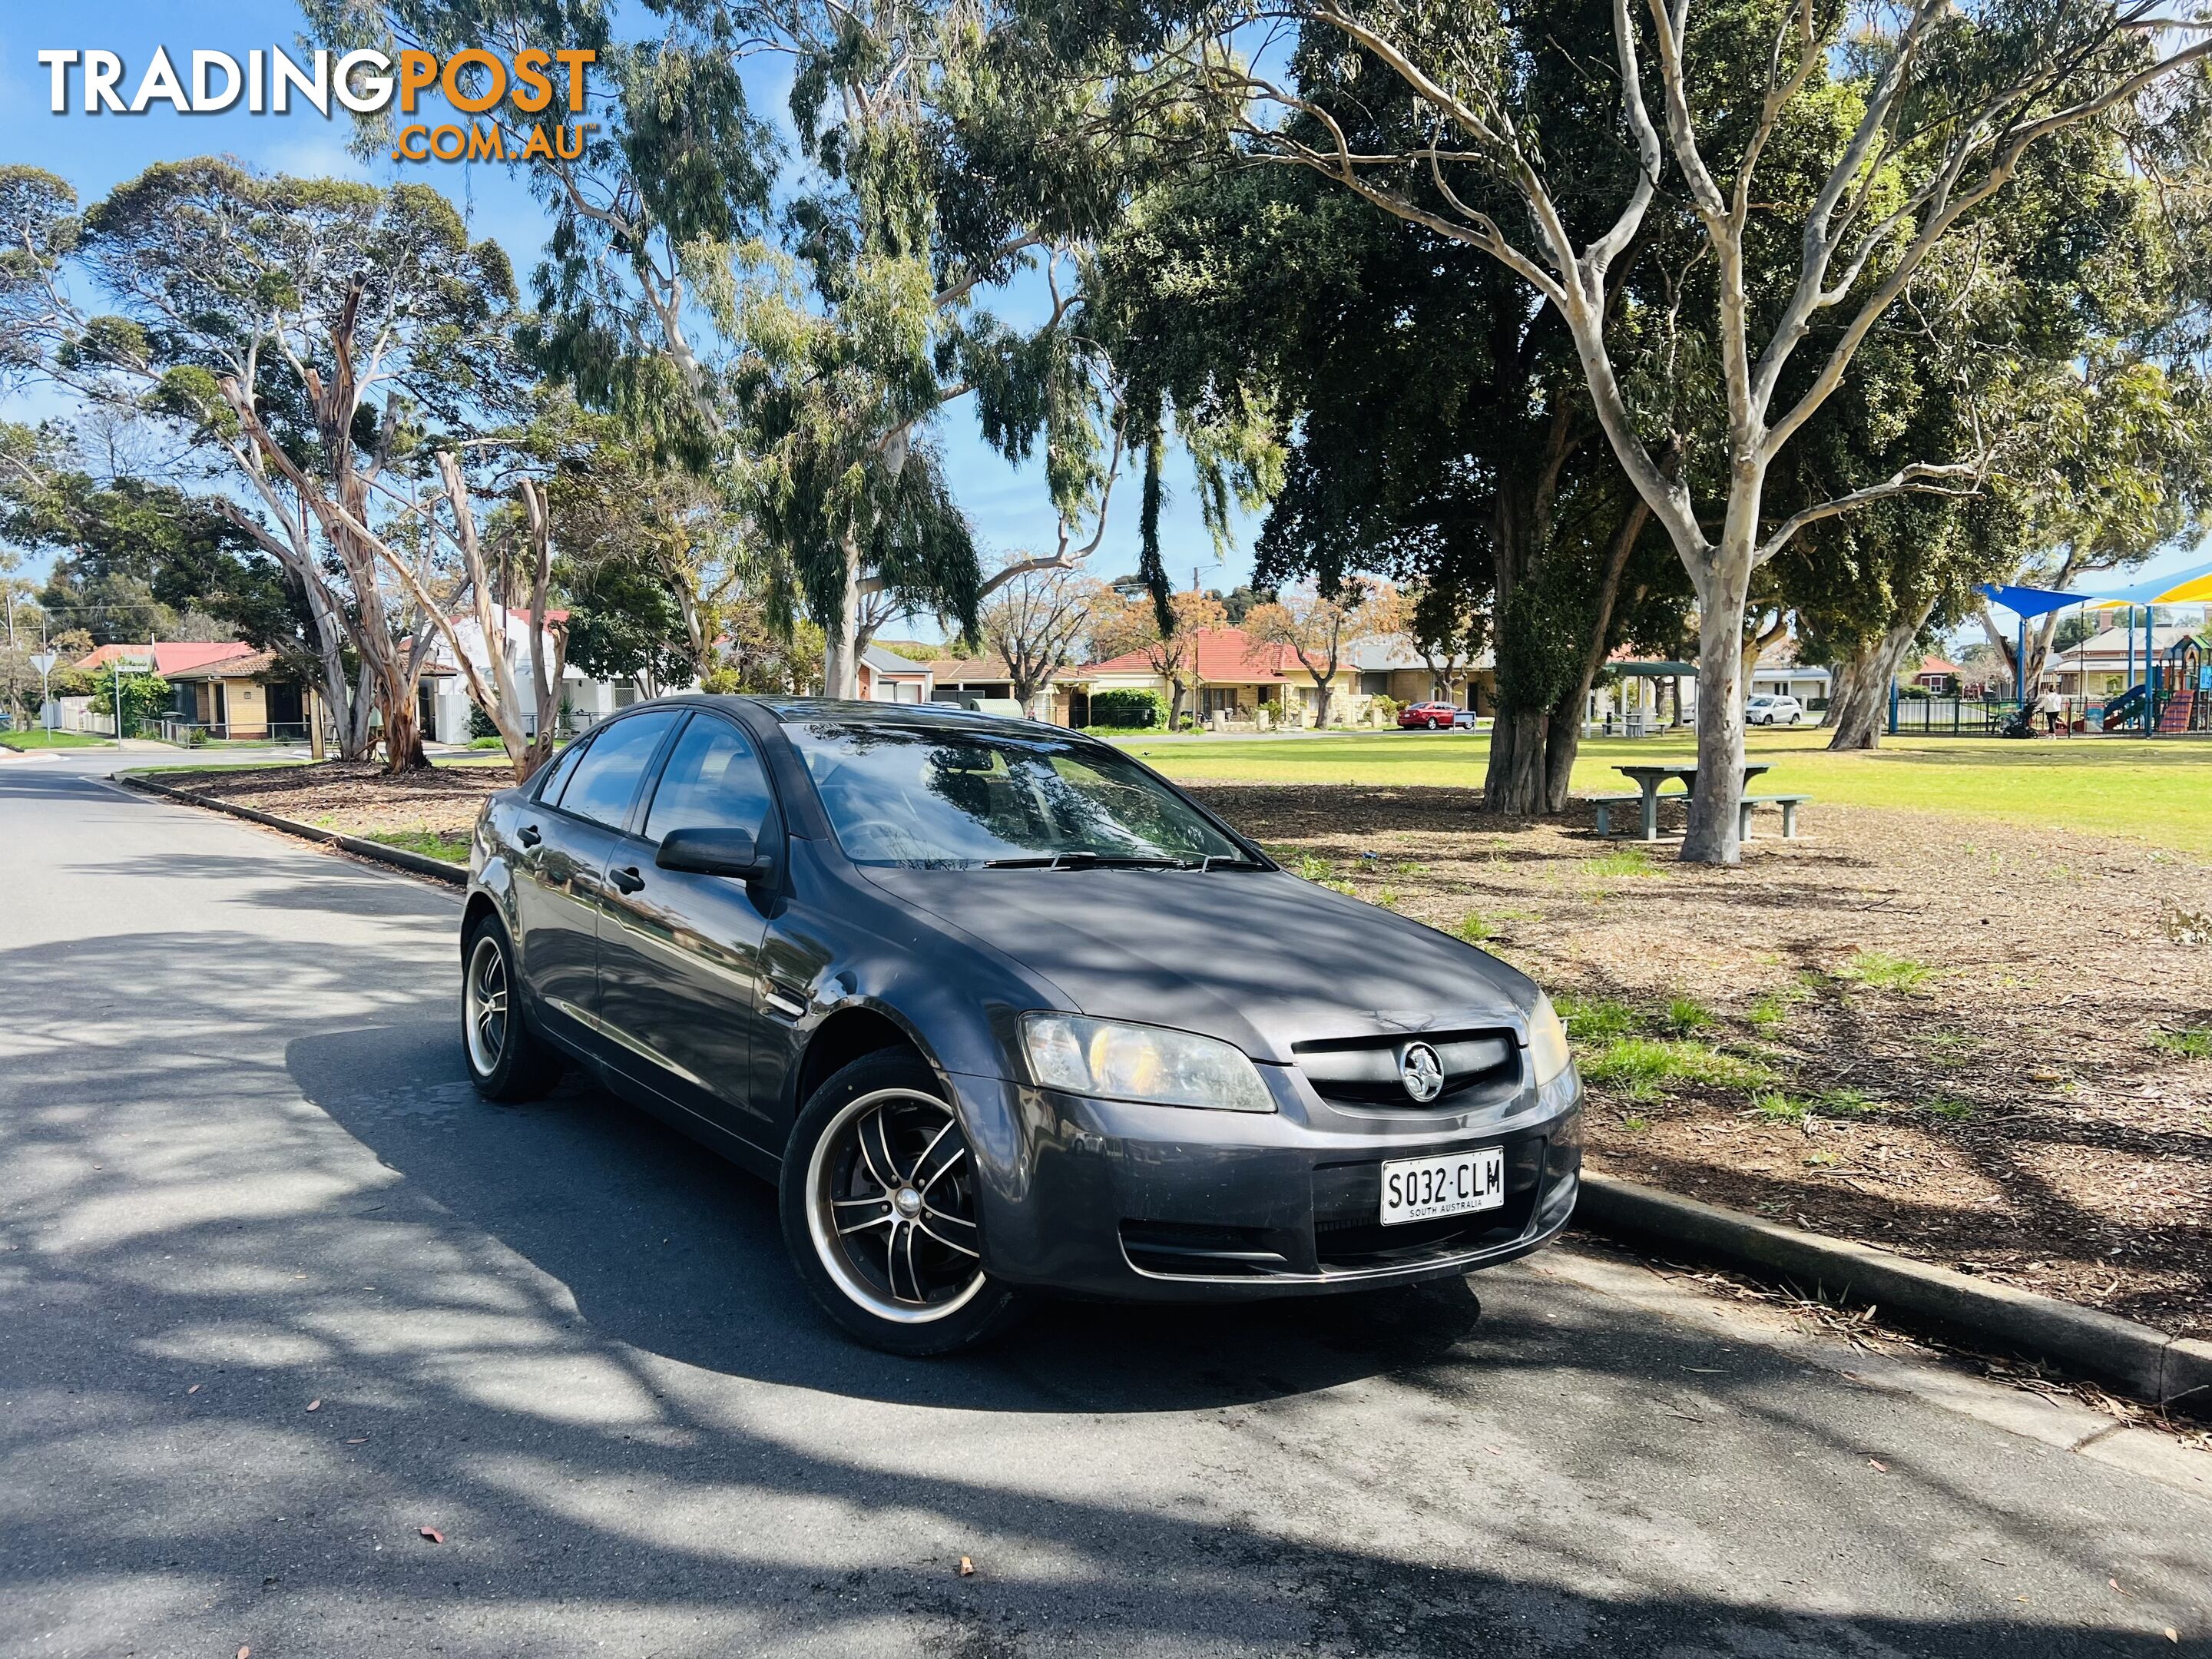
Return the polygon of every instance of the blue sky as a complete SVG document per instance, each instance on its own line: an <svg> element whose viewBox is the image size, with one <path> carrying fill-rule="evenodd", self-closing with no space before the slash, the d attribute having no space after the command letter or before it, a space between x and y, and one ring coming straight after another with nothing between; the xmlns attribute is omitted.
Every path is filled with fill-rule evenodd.
<svg viewBox="0 0 2212 1659"><path fill-rule="evenodd" d="M384 158L366 165L348 154L348 126L296 104L288 115L248 115L241 106L217 114L180 114L159 103L141 115L82 114L81 92L73 90L70 114L50 113L50 71L36 59L40 50L112 50L125 61L120 87L125 100L158 45L185 70L192 49L226 51L243 63L247 49L274 45L294 50L301 20L291 0L226 0L226 4L159 4L143 0L89 0L62 9L20 2L0 13L0 160L41 167L68 179L88 204L153 162L207 154L227 154L268 172L392 180L402 169ZM1012 467L981 442L971 411L960 406L938 428L957 491L987 554L1052 546L1055 527L1039 465ZM460 163L407 166L407 178L436 184L465 209L477 234L498 240L526 276L541 251L546 221L522 183L503 168ZM1184 582L1195 564L1206 586L1231 586L1249 575L1255 522L1241 526L1235 551L1220 563L1201 525L1188 459L1178 453L1170 463L1162 537L1168 566ZM1125 477L1093 568L1106 575L1135 568L1138 489ZM0 401L0 416L28 421L62 411L60 401L36 391ZM785 108L778 65L765 66L751 88L760 113L782 118Z"/></svg>

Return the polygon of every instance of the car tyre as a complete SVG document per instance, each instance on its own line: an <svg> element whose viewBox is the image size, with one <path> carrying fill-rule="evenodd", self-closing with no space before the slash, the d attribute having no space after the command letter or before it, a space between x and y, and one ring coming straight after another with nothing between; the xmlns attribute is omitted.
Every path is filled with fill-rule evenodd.
<svg viewBox="0 0 2212 1659"><path fill-rule="evenodd" d="M824 1312L849 1335L882 1351L913 1357L943 1355L973 1347L1000 1334L1022 1316L1024 1298L982 1271L972 1161L958 1117L937 1074L911 1050L887 1049L864 1056L839 1070L814 1091L801 1109L783 1158L779 1208L786 1245L799 1278Z"/></svg>
<svg viewBox="0 0 2212 1659"><path fill-rule="evenodd" d="M486 914L468 931L464 945L463 1050L472 1085L486 1098L507 1104L543 1097L557 1081L562 1069L557 1055L532 1026L523 1008L511 940L498 916Z"/></svg>

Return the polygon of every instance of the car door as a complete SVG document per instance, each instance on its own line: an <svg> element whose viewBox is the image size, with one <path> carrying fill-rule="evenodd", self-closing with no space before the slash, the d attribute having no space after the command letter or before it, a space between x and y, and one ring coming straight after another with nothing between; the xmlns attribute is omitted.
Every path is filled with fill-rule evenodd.
<svg viewBox="0 0 2212 1659"><path fill-rule="evenodd" d="M604 873L653 757L683 714L659 709L611 723L596 733L574 763L563 758L530 810L518 816L515 839L524 850L515 891L520 953L526 983L537 1005L570 1038L596 1048L592 1037L598 1028L599 916L605 894Z"/></svg>
<svg viewBox="0 0 2212 1659"><path fill-rule="evenodd" d="M743 829L765 847L780 848L782 833L758 746L734 722L704 709L694 714L671 748L633 826L612 854L600 930L600 1018L618 1065L678 1103L753 1144L777 1151L766 1116L755 1110L749 1083L766 924L756 886L740 879L659 868L654 861L659 841L675 829Z"/></svg>

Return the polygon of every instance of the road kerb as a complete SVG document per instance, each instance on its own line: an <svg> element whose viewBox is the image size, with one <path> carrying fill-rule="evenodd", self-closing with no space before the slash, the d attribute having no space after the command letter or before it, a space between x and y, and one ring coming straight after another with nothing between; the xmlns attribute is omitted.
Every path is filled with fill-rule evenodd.
<svg viewBox="0 0 2212 1659"><path fill-rule="evenodd" d="M2212 1416L2212 1342L2178 1337L2124 1318L1898 1255L1879 1249L1782 1224L1619 1178L1585 1174L1574 1222L1587 1231L1662 1246L1770 1279L1781 1279L1828 1298L1878 1306L1935 1329L2104 1382L2146 1402Z"/></svg>
<svg viewBox="0 0 2212 1659"><path fill-rule="evenodd" d="M155 781L142 773L123 770L113 775L116 781L139 790L198 806L223 811L294 836L454 886L465 886L469 877L465 867L404 849L294 821L234 803L210 798Z"/></svg>

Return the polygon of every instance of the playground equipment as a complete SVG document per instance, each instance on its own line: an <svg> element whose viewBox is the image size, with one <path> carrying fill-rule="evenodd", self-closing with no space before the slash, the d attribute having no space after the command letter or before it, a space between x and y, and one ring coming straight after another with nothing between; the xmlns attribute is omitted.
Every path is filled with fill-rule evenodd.
<svg viewBox="0 0 2212 1659"><path fill-rule="evenodd" d="M2156 639L2155 606L2212 601L2212 563L2209 563L2105 593L2076 593L2019 586L1983 585L1981 592L2018 618L2019 642L2015 665L2027 660L2026 637L2028 621L2072 606L2127 610L2128 652L2123 690L2104 702L2100 720L2104 732L2134 731L2144 735L2212 729L2212 671L2206 665L2204 641L2186 634L2160 647ZM2017 675L2016 698L2023 713L2033 706L2033 695L2025 675ZM2137 656L2136 610L2142 611L2141 655Z"/></svg>

